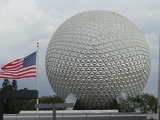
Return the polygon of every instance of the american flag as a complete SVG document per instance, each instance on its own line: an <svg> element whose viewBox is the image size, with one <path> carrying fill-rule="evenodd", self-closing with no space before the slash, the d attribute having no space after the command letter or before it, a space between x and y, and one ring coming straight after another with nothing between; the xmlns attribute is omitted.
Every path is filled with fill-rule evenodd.
<svg viewBox="0 0 160 120"><path fill-rule="evenodd" d="M36 52L35 52L31 54L26 57L21 59L17 59L7 64L1 66L0 77L1 78L12 79L16 80L17 79L25 78L36 77Z"/></svg>

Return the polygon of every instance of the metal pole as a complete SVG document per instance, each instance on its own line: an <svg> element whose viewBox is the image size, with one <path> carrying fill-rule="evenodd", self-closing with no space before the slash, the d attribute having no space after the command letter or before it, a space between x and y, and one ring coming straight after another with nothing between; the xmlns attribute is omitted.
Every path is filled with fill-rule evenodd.
<svg viewBox="0 0 160 120"><path fill-rule="evenodd" d="M38 92L39 90L39 85L38 72L38 64L39 50L39 43L37 43L37 47L36 60L36 88ZM39 98L37 98L36 103L37 104L39 104ZM37 108L37 113L38 115L39 108Z"/></svg>
<svg viewBox="0 0 160 120"><path fill-rule="evenodd" d="M159 108L160 104L160 33L159 35L159 49L158 53L159 51L158 57L159 55L158 64L158 94L157 107L157 113L158 115L157 116L158 120L160 120L160 112Z"/></svg>
<svg viewBox="0 0 160 120"><path fill-rule="evenodd" d="M54 104L52 110L53 108L53 120L56 120L56 109Z"/></svg>
<svg viewBox="0 0 160 120"><path fill-rule="evenodd" d="M158 120L160 119L160 111L159 113L157 112L158 113L157 117L158 115ZM159 104L159 108L160 110L160 106Z"/></svg>

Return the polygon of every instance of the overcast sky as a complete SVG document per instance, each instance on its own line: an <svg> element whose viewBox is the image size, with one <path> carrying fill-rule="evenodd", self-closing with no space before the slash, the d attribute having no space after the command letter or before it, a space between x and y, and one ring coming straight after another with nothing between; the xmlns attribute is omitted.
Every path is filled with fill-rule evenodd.
<svg viewBox="0 0 160 120"><path fill-rule="evenodd" d="M14 60L18 58L22 58L37 50L37 46L36 44L38 41L40 45L39 50L39 67L38 65L39 73L39 92L40 96L48 95L52 95L53 91L49 84L46 74L45 65L45 55L48 44L53 34L58 27L66 20L76 14L89 10L106 10L115 12L120 14L132 21L143 33L149 46L151 59L151 69L149 79L144 90L144 92L153 94L157 97L158 69L158 53L159 43L160 21L160 0L0 0L0 61L0 65L5 64ZM18 85L19 89L26 87L30 89L35 89L36 85L35 78L30 79L22 79L18 81ZM3 81L3 79L0 79L0 88Z"/></svg>

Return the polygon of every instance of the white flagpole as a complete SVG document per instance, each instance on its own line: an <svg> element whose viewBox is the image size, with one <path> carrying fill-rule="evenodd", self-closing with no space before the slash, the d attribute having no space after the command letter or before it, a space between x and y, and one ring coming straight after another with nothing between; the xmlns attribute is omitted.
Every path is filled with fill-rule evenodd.
<svg viewBox="0 0 160 120"><path fill-rule="evenodd" d="M37 47L36 60L36 91L37 89L38 93L39 94L39 85L38 72L38 64L39 50L39 43L37 43ZM39 104L39 98L36 100L36 104ZM37 114L39 110L37 107ZM38 98L40 96L38 95Z"/></svg>
<svg viewBox="0 0 160 120"><path fill-rule="evenodd" d="M160 120L160 109L159 111L160 105L160 32L159 34L159 49L158 53L159 51L158 56L159 56L158 63L158 93L157 106L157 116L158 120Z"/></svg>

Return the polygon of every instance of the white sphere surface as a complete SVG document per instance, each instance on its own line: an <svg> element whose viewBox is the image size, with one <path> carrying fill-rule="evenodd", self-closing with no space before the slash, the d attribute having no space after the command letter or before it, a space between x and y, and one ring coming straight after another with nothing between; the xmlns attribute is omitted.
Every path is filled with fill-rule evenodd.
<svg viewBox="0 0 160 120"><path fill-rule="evenodd" d="M142 92L148 79L150 68L150 59L148 47L144 37L141 33L139 29L129 20L122 16L116 13L100 10L95 11L89 11L80 13L72 17L64 22L56 31L52 37L49 43L46 54L46 70L49 82L57 95L64 98L72 92L78 99L78 109L98 109L113 108L116 95L120 92L124 92L129 96L135 96Z"/></svg>

